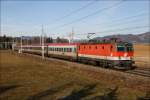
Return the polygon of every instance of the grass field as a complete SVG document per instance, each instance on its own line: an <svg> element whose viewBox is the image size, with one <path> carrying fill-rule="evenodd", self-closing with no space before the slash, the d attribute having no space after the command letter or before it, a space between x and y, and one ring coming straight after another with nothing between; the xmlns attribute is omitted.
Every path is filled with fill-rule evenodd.
<svg viewBox="0 0 150 100"><path fill-rule="evenodd" d="M144 44L135 44L134 46L134 50L135 54L134 55L135 57L134 58L136 62L136 65L139 67L149 67L150 69L150 45L146 44L148 45Z"/></svg>
<svg viewBox="0 0 150 100"><path fill-rule="evenodd" d="M107 73L110 71L104 72L94 72L87 70L83 70L76 67L79 66L88 66L86 65L80 65L69 62L69 63L52 60L47 61L47 60L44 61L38 58L27 56L17 54L10 51L0 51L0 76L1 74L0 81L0 99L3 100L118 100L136 100L137 97L144 96L150 88L149 80L137 77L128 77L128 78L116 73L117 74L111 73ZM115 98L113 99L109 99L110 98ZM104 99L104 98L108 98L108 99Z"/></svg>

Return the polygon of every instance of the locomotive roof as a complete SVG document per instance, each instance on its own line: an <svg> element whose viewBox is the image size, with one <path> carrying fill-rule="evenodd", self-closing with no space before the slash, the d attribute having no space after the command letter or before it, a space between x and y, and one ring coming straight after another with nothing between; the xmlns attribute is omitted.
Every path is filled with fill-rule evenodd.
<svg viewBox="0 0 150 100"><path fill-rule="evenodd" d="M70 45L92 45L105 44L123 44L128 45L126 44L132 45L132 43L124 42L120 41L118 42L106 42L92 43L49 43L48 46L52 46L56 45L54 46L58 45L57 46Z"/></svg>

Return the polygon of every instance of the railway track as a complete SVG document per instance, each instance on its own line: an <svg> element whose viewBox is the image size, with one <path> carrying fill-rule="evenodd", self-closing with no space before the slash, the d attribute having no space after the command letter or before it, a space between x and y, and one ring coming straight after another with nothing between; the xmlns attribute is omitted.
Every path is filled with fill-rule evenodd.
<svg viewBox="0 0 150 100"><path fill-rule="evenodd" d="M125 71L125 73L133 74L146 77L150 77L150 69L135 69L133 70Z"/></svg>

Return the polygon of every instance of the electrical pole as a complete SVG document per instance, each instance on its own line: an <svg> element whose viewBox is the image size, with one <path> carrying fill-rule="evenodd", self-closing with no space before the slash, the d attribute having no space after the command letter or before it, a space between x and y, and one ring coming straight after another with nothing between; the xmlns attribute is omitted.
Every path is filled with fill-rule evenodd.
<svg viewBox="0 0 150 100"><path fill-rule="evenodd" d="M43 24L42 26L42 35L41 33L42 41L42 59L44 59L44 33Z"/></svg>
<svg viewBox="0 0 150 100"><path fill-rule="evenodd" d="M70 36L70 38L69 43L73 43L74 35L74 29L72 27L72 31L69 36Z"/></svg>
<svg viewBox="0 0 150 100"><path fill-rule="evenodd" d="M12 49L14 52L15 41L14 37L15 38L14 36L13 38Z"/></svg>
<svg viewBox="0 0 150 100"><path fill-rule="evenodd" d="M22 53L22 35L21 38L21 48L20 53Z"/></svg>
<svg viewBox="0 0 150 100"><path fill-rule="evenodd" d="M42 38L41 40L42 36L42 33L40 36L40 45L41 47L41 42Z"/></svg>

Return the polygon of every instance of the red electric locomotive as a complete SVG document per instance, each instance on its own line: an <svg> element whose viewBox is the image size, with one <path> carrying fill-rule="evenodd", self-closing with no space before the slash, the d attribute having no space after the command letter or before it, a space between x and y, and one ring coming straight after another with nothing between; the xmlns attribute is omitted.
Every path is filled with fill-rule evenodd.
<svg viewBox="0 0 150 100"><path fill-rule="evenodd" d="M132 64L134 63L133 58L133 45L130 43L120 42L116 43L118 42L114 43L109 43L87 44L83 44L79 45L78 50L78 59L81 60L85 59L89 61L90 60L94 61L98 64L99 64L104 67L114 67L126 69L127 68L131 68Z"/></svg>

